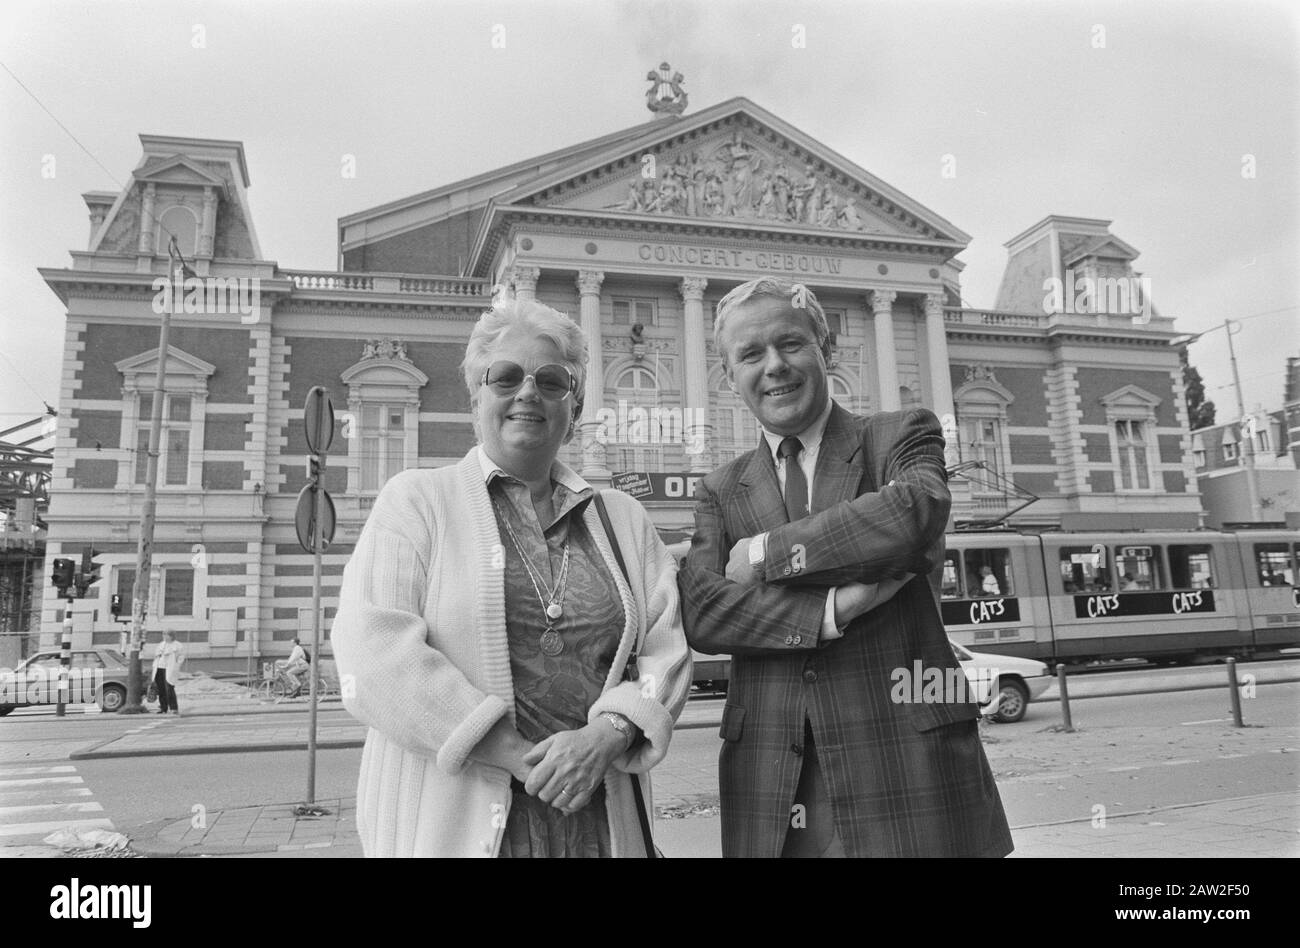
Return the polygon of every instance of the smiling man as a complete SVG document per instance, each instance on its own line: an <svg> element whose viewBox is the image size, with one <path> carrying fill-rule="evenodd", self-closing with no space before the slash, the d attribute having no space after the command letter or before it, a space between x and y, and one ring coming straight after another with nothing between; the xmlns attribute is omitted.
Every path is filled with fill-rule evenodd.
<svg viewBox="0 0 1300 948"><path fill-rule="evenodd" d="M718 303L714 337L730 385L761 423L763 435L754 450L705 477L696 489L696 531L679 579L687 638L700 652L732 655L729 691L721 725L720 781L724 856L1003 856L1013 849L1005 815L977 732L978 707L953 689L929 702L894 703L890 675L899 667L961 672L944 631L930 574L942 559L950 502L939 422L927 409L856 417L831 401L828 384L829 329L815 295L800 285L762 278L735 288Z"/></svg>

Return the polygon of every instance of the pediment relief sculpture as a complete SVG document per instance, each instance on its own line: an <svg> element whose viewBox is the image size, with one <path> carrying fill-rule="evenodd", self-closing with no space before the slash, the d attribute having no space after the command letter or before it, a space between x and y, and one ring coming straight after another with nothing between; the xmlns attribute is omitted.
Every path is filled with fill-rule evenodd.
<svg viewBox="0 0 1300 948"><path fill-rule="evenodd" d="M784 156L757 146L738 128L727 138L697 147L644 155L636 176L609 195L619 199L603 205L601 209L664 216L764 221L861 233L897 233L901 231L867 212L853 193L834 185L810 163L794 168Z"/></svg>

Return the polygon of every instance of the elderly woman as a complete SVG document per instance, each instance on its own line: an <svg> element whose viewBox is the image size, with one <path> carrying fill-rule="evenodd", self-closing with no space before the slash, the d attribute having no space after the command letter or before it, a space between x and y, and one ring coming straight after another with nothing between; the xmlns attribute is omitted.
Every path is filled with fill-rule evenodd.
<svg viewBox="0 0 1300 948"><path fill-rule="evenodd" d="M357 819L365 853L374 856L642 857L649 855L632 781L637 780L650 807L648 770L663 758L690 685L690 659L680 617L675 564L638 501L619 491L602 492L614 536L605 530L590 486L556 455L573 436L581 406L586 339L571 318L534 301L512 300L484 313L471 334L463 366L480 443L454 466L402 472L383 487L346 569L331 637L348 711L369 726L358 786Z"/></svg>

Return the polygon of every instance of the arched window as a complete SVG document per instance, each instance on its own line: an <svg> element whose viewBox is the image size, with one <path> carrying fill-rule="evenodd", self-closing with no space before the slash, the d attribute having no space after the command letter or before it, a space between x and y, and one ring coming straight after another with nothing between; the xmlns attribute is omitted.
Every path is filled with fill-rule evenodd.
<svg viewBox="0 0 1300 948"><path fill-rule="evenodd" d="M842 407L851 412L856 410L854 396L849 383L842 378L834 374L828 375L829 392L832 399Z"/></svg>
<svg viewBox="0 0 1300 948"><path fill-rule="evenodd" d="M198 247L198 233L199 223L196 213L186 206L176 205L165 210L159 218L157 247L159 253L165 255L172 235L176 237L178 247L181 254L187 259L192 259Z"/></svg>
<svg viewBox="0 0 1300 948"><path fill-rule="evenodd" d="M614 407L616 418L613 441L618 446L614 464L622 471L648 471L662 468L662 445L666 442L660 399L660 388L656 373L651 367L637 364L628 366L617 373L614 386ZM680 432L680 408L667 410L674 415L677 426Z"/></svg>

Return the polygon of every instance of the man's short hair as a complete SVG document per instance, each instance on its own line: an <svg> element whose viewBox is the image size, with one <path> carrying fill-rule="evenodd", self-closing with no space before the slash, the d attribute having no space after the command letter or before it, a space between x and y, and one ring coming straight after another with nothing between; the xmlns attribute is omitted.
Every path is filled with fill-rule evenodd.
<svg viewBox="0 0 1300 948"><path fill-rule="evenodd" d="M829 359L830 341L830 329L823 309L812 290L803 284L772 277L762 277L739 285L724 296L717 304L714 325L714 344L725 366L727 362L727 354L721 340L726 320L735 308L753 299L760 298L774 298L789 303L793 308L804 310L809 316L818 344L824 355Z"/></svg>

